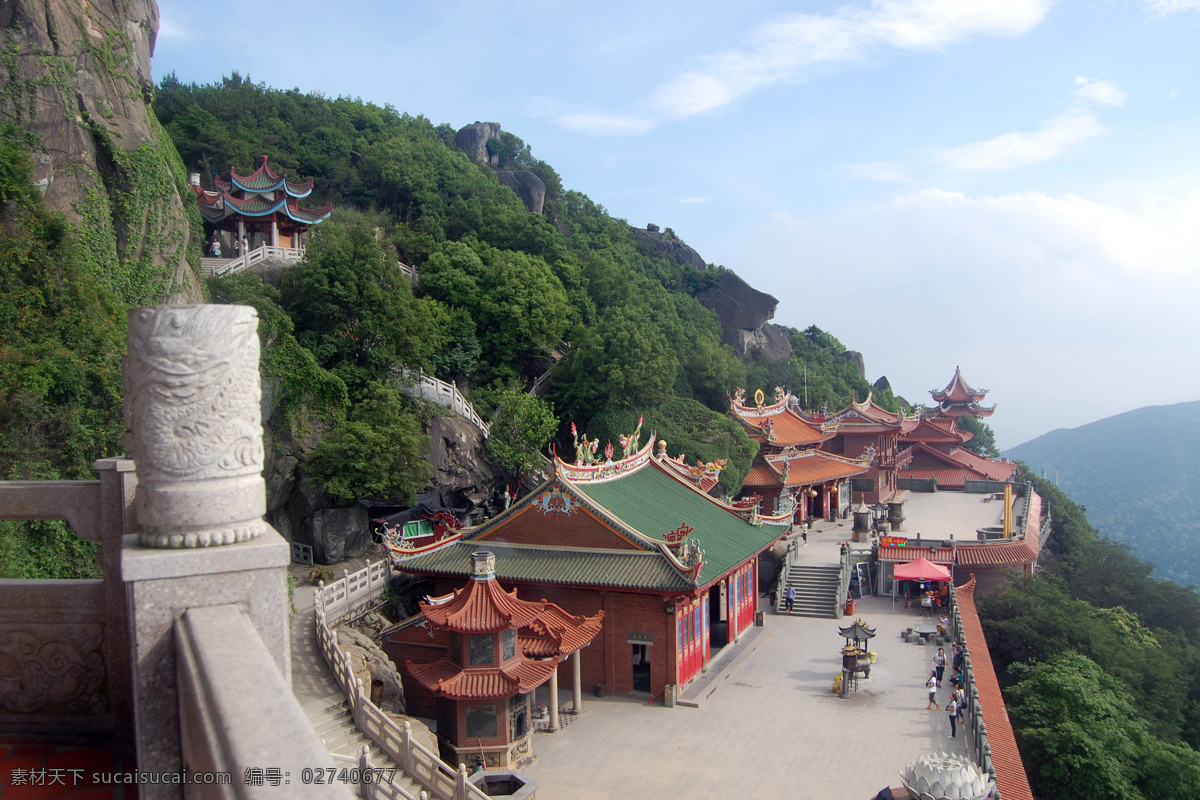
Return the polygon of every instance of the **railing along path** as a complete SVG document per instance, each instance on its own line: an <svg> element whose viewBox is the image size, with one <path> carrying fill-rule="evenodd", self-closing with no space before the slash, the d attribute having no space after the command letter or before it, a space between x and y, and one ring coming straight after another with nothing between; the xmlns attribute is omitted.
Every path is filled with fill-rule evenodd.
<svg viewBox="0 0 1200 800"><path fill-rule="evenodd" d="M455 770L413 738L408 720L398 725L372 702L361 681L354 676L349 657L338 645L335 626L379 596L386 587L390 569L386 561L369 564L352 575L344 571L342 578L326 586L323 582L314 593L314 621L317 639L326 662L345 696L356 728L371 740L436 800L486 800L487 795L469 781L464 763ZM362 796L368 798L417 800L396 785L364 781L360 786ZM363 775L370 769L365 752L359 759Z"/></svg>
<svg viewBox="0 0 1200 800"><path fill-rule="evenodd" d="M486 439L490 434L490 426L476 411L473 406L461 393L455 385L432 376L427 375L421 371L414 372L401 368L400 373L404 379L413 383L411 393L423 399L449 408L476 426L483 434Z"/></svg>

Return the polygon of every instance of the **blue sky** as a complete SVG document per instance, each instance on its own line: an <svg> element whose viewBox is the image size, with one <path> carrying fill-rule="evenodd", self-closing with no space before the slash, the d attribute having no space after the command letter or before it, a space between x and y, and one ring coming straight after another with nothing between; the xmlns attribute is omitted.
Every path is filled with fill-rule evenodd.
<svg viewBox="0 0 1200 800"><path fill-rule="evenodd" d="M990 420L1001 447L1141 406L1200 398L1200 0L873 0L840 3L554 2L241 2L160 0L161 26L152 68L157 78L173 70L182 81L211 82L234 70L271 86L352 96L458 126L478 120L499 122L558 170L566 187L582 191L631 224L670 226L708 261L726 266L781 301L774 321L801 328L815 323L865 355L868 380L884 374L910 402L947 383L956 365L1000 407Z"/></svg>

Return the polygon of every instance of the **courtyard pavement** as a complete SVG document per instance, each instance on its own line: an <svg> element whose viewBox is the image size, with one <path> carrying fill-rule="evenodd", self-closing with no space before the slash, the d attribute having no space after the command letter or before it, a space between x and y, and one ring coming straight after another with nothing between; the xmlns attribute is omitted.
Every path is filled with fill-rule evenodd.
<svg viewBox="0 0 1200 800"><path fill-rule="evenodd" d="M840 669L841 638L836 630L854 619L817 619L773 614L764 596L765 621L748 656L735 653L712 667L718 674L704 677L711 690L697 708L649 706L646 696L594 698L587 693L582 714L560 733L536 735L534 745L538 760L526 771L542 783L537 795L544 800L639 798L841 798L867 800L886 786L900 787L899 771L925 753L942 751L967 755L970 742L962 734L951 740L944 707L951 690L946 683L937 695L943 711L926 710L926 682L937 646L905 643L899 632L920 622L919 610L907 610L887 596L860 598L854 615L878 630L868 647L879 656L869 679L860 679L858 690L842 700L830 688ZM974 527L995 524L1001 503L983 503L979 495L908 495L905 535L938 538L974 539ZM818 523L799 555L812 563L837 563L840 543L850 538L850 522Z"/></svg>

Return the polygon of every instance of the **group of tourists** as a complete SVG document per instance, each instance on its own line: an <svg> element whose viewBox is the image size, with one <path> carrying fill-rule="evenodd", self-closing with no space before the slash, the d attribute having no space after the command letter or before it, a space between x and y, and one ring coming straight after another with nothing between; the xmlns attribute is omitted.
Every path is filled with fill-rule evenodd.
<svg viewBox="0 0 1200 800"><path fill-rule="evenodd" d="M248 252L248 239L244 236L239 237L234 237L233 242L234 253L232 257L236 258ZM222 246L218 234L214 231L209 247L209 253L214 258L222 258Z"/></svg>
<svg viewBox="0 0 1200 800"><path fill-rule="evenodd" d="M962 722L965 703L965 688L962 674L964 651L961 644L956 643L950 663L952 674L950 681L953 687L952 694L946 706L951 731L950 738L956 738L957 726ZM943 681L947 665L947 656L943 647L939 647L933 658L933 667L925 684L928 695L927 709L940 711L942 707L937 701L937 693Z"/></svg>

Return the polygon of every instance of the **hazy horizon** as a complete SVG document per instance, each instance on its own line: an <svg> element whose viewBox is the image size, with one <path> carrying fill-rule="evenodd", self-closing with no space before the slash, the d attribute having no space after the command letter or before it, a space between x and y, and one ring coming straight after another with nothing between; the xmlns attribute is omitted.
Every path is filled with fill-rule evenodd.
<svg viewBox="0 0 1200 800"><path fill-rule="evenodd" d="M458 127L477 120L498 121L560 172L565 187L584 192L618 218L671 227L709 262L723 264L781 302L774 322L799 328L818 325L864 355L868 381L886 374L897 394L919 404L950 379L956 366L999 407L989 421L1003 450L1056 428L1074 427L1138 407L1200 399L1200 373L1185 367L1200 360L1200 155L1195 146L1200 130L1200 0L1135 0L1102 4L1024 0L808 3L802 13L777 0L747 8L709 2L574 6L525 1L496 5L451 1L431 7L352 1L332 15L325 3L256 3L251 24L243 5L215 0L203 6L164 0L153 68L156 80L173 71L182 82L214 83L234 71L277 88L356 97Z"/></svg>

